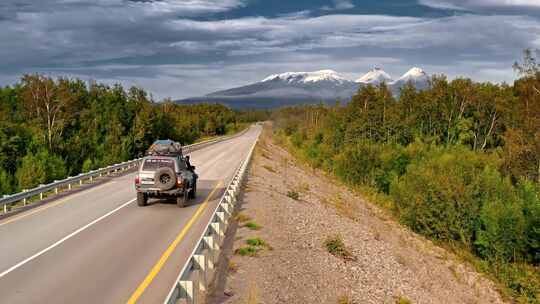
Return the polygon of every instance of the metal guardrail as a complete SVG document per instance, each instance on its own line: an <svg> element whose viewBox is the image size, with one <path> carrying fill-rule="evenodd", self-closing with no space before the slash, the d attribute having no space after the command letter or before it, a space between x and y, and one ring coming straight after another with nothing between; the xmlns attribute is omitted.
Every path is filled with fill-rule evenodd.
<svg viewBox="0 0 540 304"><path fill-rule="evenodd" d="M117 164L80 174L76 176L53 182L49 184L43 185L11 195L4 195L0 200L0 208L2 208L4 214L8 213L11 205L23 201L23 206L27 206L27 200L38 195L40 201L43 200L45 193L54 191L54 194L58 194L61 189L66 188L70 190L74 184L82 185L84 181L93 181L94 178L98 177L107 176L115 172L128 170L138 166L142 158L136 159ZM203 148L213 144L234 138L244 134L250 129L246 127L246 129L234 135L214 139L183 147L184 153L189 153Z"/></svg>
<svg viewBox="0 0 540 304"><path fill-rule="evenodd" d="M184 265L178 277L170 291L164 303L167 304L176 304L182 301L189 304L196 303L200 303L201 292L206 292L211 279L211 275L215 275L215 266L218 260L220 249L225 238L225 234L230 218L233 214L240 188L246 177L249 166L257 140L251 148L248 155L239 167L220 200L203 233L199 239L187 262Z"/></svg>

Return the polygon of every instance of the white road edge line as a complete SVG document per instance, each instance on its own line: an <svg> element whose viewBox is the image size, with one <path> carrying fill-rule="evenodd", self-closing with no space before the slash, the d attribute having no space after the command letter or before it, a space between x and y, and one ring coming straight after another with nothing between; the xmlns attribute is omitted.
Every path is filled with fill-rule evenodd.
<svg viewBox="0 0 540 304"><path fill-rule="evenodd" d="M69 239L75 236L88 228L125 207L134 202L137 199L132 199L113 210L102 216L96 219L84 226L80 228L56 242L48 247L33 255L4 271L0 274L0 278L4 277L11 272L19 268L25 264L33 260L47 252L53 249Z"/></svg>

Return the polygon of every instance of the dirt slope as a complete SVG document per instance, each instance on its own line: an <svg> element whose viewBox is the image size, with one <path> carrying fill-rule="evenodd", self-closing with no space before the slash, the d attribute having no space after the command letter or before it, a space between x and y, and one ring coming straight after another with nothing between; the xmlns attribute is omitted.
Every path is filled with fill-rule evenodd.
<svg viewBox="0 0 540 304"><path fill-rule="evenodd" d="M396 223L375 207L341 186L334 185L330 179L297 165L293 157L283 149L274 145L266 132L259 144L243 200L238 223L233 228L236 232L236 237L230 237L228 250L224 253L230 261L222 262L220 275L216 278L214 294L209 296L208 303L503 303L494 284L447 252ZM352 256L346 259L334 256L328 252L325 241L334 235L339 235ZM251 246L259 250L252 256L244 256L234 252L241 248L247 248L246 240L257 237L268 245ZM260 225L259 230L253 230L244 226L249 222ZM295 191L299 194L298 200L293 199Z"/></svg>

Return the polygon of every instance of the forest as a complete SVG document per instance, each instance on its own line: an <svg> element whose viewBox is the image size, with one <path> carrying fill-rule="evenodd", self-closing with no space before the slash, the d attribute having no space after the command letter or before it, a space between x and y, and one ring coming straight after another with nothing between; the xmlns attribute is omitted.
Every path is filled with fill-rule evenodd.
<svg viewBox="0 0 540 304"><path fill-rule="evenodd" d="M347 104L309 106L278 109L273 114L275 138L309 165L331 173L342 182L368 195L385 208L403 224L441 245L454 250L478 268L499 282L506 294L521 303L540 303L540 63L540 55L526 50L524 60L514 67L521 77L512 84L478 83L464 77L450 81L443 75L432 77L429 90L418 91L412 86L405 87L397 100L384 84L362 88Z"/></svg>
<svg viewBox="0 0 540 304"><path fill-rule="evenodd" d="M25 75L17 85L0 88L0 196L16 192L49 182L141 156L149 145L156 139L173 139L187 145L202 138L233 133L247 126L247 122L257 120L257 113L235 112L224 106L216 104L186 105L179 105L167 100L158 103L153 101L145 91L134 86L126 90L120 85L109 86L96 83L87 83L78 79L60 78L56 79L40 75Z"/></svg>

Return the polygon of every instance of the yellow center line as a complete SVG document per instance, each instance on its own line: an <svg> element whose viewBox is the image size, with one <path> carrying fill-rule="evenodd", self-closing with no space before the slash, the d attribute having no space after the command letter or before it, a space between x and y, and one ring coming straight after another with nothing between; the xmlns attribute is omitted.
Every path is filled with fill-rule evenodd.
<svg viewBox="0 0 540 304"><path fill-rule="evenodd" d="M191 227L202 213L205 208L214 194L223 182L219 181L211 192L206 198L204 202L200 205L193 216L179 233L176 238L169 246L158 261L153 267L146 277L131 296L127 302L129 304L133 304L137 302L144 292L153 281L176 248L185 236Z"/></svg>

